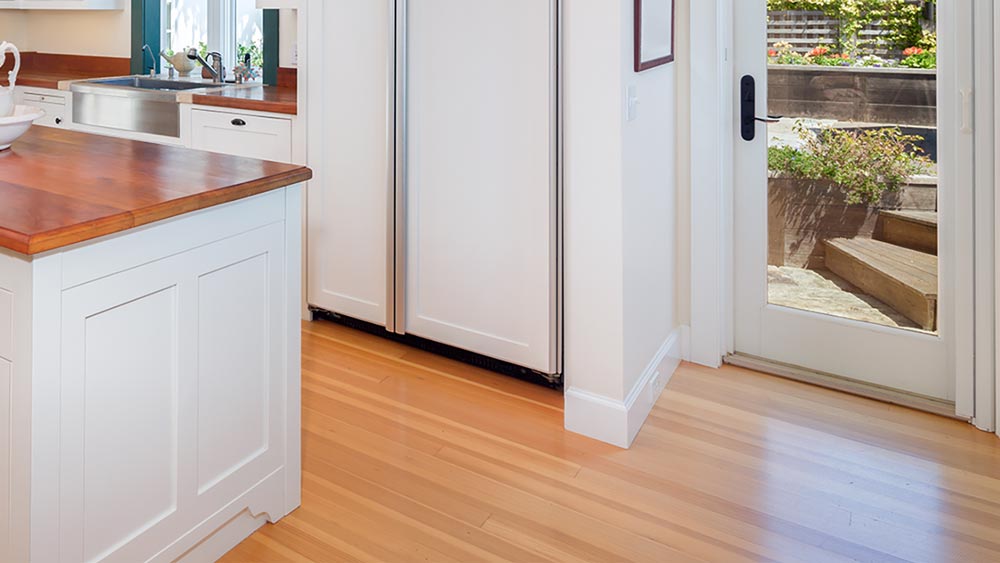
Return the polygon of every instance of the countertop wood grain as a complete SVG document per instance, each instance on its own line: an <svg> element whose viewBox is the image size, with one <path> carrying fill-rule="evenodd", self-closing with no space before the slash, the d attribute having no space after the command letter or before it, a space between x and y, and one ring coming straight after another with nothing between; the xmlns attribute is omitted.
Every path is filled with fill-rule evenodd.
<svg viewBox="0 0 1000 563"><path fill-rule="evenodd" d="M58 89L61 82L124 75L130 73L130 60L126 58L85 56L29 52L21 52L22 66L16 83L22 86L54 89ZM8 86L7 74L13 67L13 57L8 56L0 67L0 85Z"/></svg>
<svg viewBox="0 0 1000 563"><path fill-rule="evenodd" d="M297 94L296 89L265 86L261 87L234 89L225 89L209 93L193 95L193 104L258 111L293 115L297 114Z"/></svg>
<svg viewBox="0 0 1000 563"><path fill-rule="evenodd" d="M36 126L0 155L0 247L29 255L56 249L205 208L237 200L308 180L313 172L303 166L270 162Z"/></svg>

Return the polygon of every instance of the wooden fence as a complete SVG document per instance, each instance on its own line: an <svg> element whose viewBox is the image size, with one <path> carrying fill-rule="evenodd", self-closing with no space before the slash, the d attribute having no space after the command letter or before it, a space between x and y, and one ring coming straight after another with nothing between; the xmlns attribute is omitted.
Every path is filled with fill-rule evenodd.
<svg viewBox="0 0 1000 563"><path fill-rule="evenodd" d="M798 53L806 54L818 45L825 45L833 48L838 44L840 21L819 11L769 11L768 34L768 45L772 47L778 42L789 42ZM864 28L859 35L859 51L863 54L874 54L887 58L901 58L901 52L886 45L880 40L886 32L878 22Z"/></svg>

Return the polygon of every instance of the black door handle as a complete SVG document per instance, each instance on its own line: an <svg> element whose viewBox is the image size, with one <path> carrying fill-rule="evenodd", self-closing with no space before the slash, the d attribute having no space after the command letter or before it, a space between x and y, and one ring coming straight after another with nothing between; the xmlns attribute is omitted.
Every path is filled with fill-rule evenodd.
<svg viewBox="0 0 1000 563"><path fill-rule="evenodd" d="M239 127L246 126L247 124L245 120L238 118L236 118L231 121L232 126L233 125Z"/></svg>
<svg viewBox="0 0 1000 563"><path fill-rule="evenodd" d="M753 141L756 136L756 122L769 123L778 123L782 116L774 116L768 115L766 118L756 117L756 88L754 76L746 75L741 78L740 95L740 112L741 134L742 138L746 141Z"/></svg>

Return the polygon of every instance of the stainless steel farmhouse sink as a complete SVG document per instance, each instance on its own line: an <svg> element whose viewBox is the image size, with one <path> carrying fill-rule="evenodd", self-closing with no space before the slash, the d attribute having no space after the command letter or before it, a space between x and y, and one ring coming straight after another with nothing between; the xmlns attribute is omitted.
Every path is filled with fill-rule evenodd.
<svg viewBox="0 0 1000 563"><path fill-rule="evenodd" d="M180 137L180 111L178 99L178 92L212 89L229 86L224 84L161 79L144 76L130 76L126 77L98 79L73 83L70 88L73 96L73 123L173 137Z"/></svg>
<svg viewBox="0 0 1000 563"><path fill-rule="evenodd" d="M198 82L181 81L146 77L147 76L128 76L128 77L101 79L86 82L85 84L90 85L104 86L122 88L122 87L142 90L163 91L171 92L178 91L200 89L213 86L221 86L218 84L209 84Z"/></svg>

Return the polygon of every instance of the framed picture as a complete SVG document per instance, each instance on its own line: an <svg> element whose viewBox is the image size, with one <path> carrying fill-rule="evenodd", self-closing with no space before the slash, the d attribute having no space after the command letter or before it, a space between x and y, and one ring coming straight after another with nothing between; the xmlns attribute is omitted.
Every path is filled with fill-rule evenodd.
<svg viewBox="0 0 1000 563"><path fill-rule="evenodd" d="M635 0L634 17L635 71L639 72L672 62L674 58L674 0Z"/></svg>

